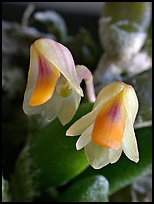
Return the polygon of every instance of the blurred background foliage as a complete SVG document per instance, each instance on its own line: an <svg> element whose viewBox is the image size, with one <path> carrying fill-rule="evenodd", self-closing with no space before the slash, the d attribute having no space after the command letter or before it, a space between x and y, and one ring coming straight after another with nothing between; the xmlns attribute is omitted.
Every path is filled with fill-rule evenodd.
<svg viewBox="0 0 154 204"><path fill-rule="evenodd" d="M101 8L102 12L92 15L83 15L64 12L58 12L53 9L37 9L34 4L25 5L24 7L17 5L7 3L3 3L2 37L2 148L3 152L2 165L2 202L13 201L23 201L36 202L40 201L61 202L104 202L108 201L115 202L125 201L134 202L139 201L148 202L152 200L152 173L151 169L152 159L152 67L145 61L151 59L152 45L151 2L145 2L113 3L109 2ZM70 138L65 136L65 132L71 124L92 109L93 104L87 102L86 97L82 101L80 107L72 121L63 127L57 119L49 123L40 115L28 117L23 113L22 106L24 92L26 84L29 62L29 47L35 40L42 37L50 38L60 42L70 49L76 64L85 64L94 74L95 88L97 93L106 83L115 79L119 79L129 84L133 85L138 95L140 107L135 124L135 130L139 147L140 157L139 163L135 164L122 155L121 159L116 163L105 167L99 170L95 170L90 167L85 156L84 150L77 151L75 148L77 137ZM146 33L146 38L141 47L135 54L138 58L140 51L146 56L144 61L145 65L141 71L139 64L134 59L134 54L130 59L127 68L119 70L119 68L113 71L112 67L121 65L121 58L128 60L126 55L121 55L116 46L118 45L119 50L128 49L129 45L120 43L116 43L112 45L113 52L117 57L115 60L108 50L109 45L102 43L101 36L99 32L100 25L98 22L101 18L112 17L112 19L106 28L106 30L122 22L120 29L125 32L125 36L129 38L134 31L134 24L137 31L137 35L140 36L140 31ZM99 69L99 61L103 56L107 56L107 62L112 62L112 66L107 69L109 74L105 74L101 69L99 74L103 80L97 80L97 72ZM21 15L18 19L11 20L11 14L7 15L10 9L18 10ZM131 66L137 67L138 71L130 72ZM105 42L111 37L107 35ZM83 90L85 85L82 83Z"/></svg>

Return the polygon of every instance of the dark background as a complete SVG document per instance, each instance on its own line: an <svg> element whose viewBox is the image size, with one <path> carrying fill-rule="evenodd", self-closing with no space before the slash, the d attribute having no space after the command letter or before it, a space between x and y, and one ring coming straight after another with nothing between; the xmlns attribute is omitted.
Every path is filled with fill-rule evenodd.
<svg viewBox="0 0 154 204"><path fill-rule="evenodd" d="M31 3L35 5L35 11L52 10L57 11L63 18L64 19L68 29L68 33L71 35L76 35L79 30L82 27L90 31L91 35L95 38L96 41L99 41L98 34L98 22L101 12L103 4L103 2L51 2L30 2ZM29 2L23 2L24 3L18 2L3 2L2 5L2 19L7 21L14 22L19 22L20 24L22 16L29 3Z"/></svg>

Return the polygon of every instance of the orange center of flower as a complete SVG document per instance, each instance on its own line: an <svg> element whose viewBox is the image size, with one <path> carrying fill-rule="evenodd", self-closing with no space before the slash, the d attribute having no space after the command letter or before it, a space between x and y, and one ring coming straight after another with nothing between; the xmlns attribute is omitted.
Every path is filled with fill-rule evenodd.
<svg viewBox="0 0 154 204"><path fill-rule="evenodd" d="M35 106L40 105L48 101L52 96L55 89L56 84L59 77L60 77L60 73L48 60L44 58L44 56L39 53L37 53L38 63L38 75L36 85L33 92L31 97L29 103L31 106Z"/></svg>
<svg viewBox="0 0 154 204"><path fill-rule="evenodd" d="M96 118L92 134L92 141L97 144L106 148L118 149L121 145L124 131L125 127L126 116L126 112L123 99L123 90L113 98L106 103L100 111Z"/></svg>

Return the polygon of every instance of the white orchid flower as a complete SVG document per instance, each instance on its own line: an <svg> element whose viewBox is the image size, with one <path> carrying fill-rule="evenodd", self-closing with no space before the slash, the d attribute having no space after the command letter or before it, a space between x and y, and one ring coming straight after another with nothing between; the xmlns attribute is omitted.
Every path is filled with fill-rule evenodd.
<svg viewBox="0 0 154 204"><path fill-rule="evenodd" d="M50 39L43 38L37 40L31 45L30 52L30 67L28 75L28 80L25 92L23 104L23 110L27 115L31 115L39 113L44 112L47 119L51 120L58 116L59 119L63 125L67 124L74 116L79 105L80 104L81 96L83 96L83 92L80 86L82 79L86 79L85 80L87 87L89 99L91 102L95 102L95 96L93 84L93 78L91 73L86 67L82 65L78 65L76 69L73 58L70 52L66 47L59 43L55 41Z"/></svg>
<svg viewBox="0 0 154 204"><path fill-rule="evenodd" d="M96 169L100 169L110 163L115 163L120 157L123 150L125 154L130 160L135 162L139 162L139 157L138 148L133 125L137 114L138 108L138 100L135 92L132 86L126 84L122 82L116 81L103 88L98 95L92 111L87 114L74 123L71 127L67 130L66 135L70 136L81 135L78 140L76 144L77 151L84 147L87 159L88 159L91 166Z"/></svg>

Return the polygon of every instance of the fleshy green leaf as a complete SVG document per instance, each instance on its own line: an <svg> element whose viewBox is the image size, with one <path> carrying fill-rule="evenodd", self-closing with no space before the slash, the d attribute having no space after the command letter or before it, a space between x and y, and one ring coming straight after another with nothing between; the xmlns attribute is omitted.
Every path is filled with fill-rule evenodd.
<svg viewBox="0 0 154 204"><path fill-rule="evenodd" d="M37 182L36 184L34 178L37 177L37 171L33 171L33 162L29 154L29 147L27 144L23 149L19 155L14 167L14 171L10 179L10 184L11 190L10 188L11 194L11 198L13 202L23 202L21 201L27 202L31 202L33 201L33 197L37 194Z"/></svg>
<svg viewBox="0 0 154 204"><path fill-rule="evenodd" d="M150 127L145 127L147 128L142 128L138 129L135 131L136 133L138 144L140 159L138 163L135 163L131 161L123 154L118 162L113 164L110 164L103 168L99 170L95 170L90 167L83 172L80 176L76 178L78 180L90 175L101 175L105 176L108 180L110 185L109 193L111 194L117 191L131 183L136 179L141 176L150 172L151 172L152 158L152 128Z"/></svg>
<svg viewBox="0 0 154 204"><path fill-rule="evenodd" d="M70 124L66 126L62 126L58 119L56 119L47 125L42 129L32 136L31 146L30 150L33 163L40 172L39 177L37 183L42 187L54 186L58 186L65 183L76 176L84 170L88 166L88 162L85 156L84 150L78 151L76 150L75 145L77 138L75 137L66 137L65 133L68 128ZM86 114L92 106L92 104L85 104L81 106L72 122L80 118L81 114Z"/></svg>
<svg viewBox="0 0 154 204"><path fill-rule="evenodd" d="M88 177L75 183L63 193L60 197L60 201L65 202L107 202L108 200L108 188L109 186L108 181L102 176L98 175L96 176Z"/></svg>

